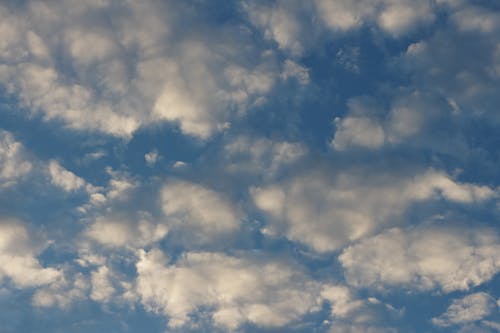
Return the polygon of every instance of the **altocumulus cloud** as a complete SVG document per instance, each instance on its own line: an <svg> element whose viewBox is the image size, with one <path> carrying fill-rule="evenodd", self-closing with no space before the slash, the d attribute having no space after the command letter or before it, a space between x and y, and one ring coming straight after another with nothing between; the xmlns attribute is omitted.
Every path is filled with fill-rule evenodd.
<svg viewBox="0 0 500 333"><path fill-rule="evenodd" d="M500 270L498 117L500 73L500 8L495 1L417 0L210 1L26 0L0 3L0 332L114 332L317 332L341 333L374 332L499 332L500 324L498 274Z"/></svg>

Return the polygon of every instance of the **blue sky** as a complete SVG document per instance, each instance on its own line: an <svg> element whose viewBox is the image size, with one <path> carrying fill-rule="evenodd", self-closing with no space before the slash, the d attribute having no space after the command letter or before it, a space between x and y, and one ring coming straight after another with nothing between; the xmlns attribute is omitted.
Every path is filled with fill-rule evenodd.
<svg viewBox="0 0 500 333"><path fill-rule="evenodd" d="M500 6L495 1L437 0L186 1L30 0L0 3L0 332L289 332L362 333L500 332L500 214L499 165Z"/></svg>

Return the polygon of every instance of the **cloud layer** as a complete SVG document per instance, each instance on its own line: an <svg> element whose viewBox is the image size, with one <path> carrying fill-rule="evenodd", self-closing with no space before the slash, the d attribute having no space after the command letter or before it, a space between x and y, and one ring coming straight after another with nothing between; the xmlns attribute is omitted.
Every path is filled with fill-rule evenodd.
<svg viewBox="0 0 500 333"><path fill-rule="evenodd" d="M431 0L198 1L28 0L0 3L0 324L2 332L136 332L318 332L341 333L370 332L500 332L498 274L500 270L498 117L500 72L500 7L493 1Z"/></svg>

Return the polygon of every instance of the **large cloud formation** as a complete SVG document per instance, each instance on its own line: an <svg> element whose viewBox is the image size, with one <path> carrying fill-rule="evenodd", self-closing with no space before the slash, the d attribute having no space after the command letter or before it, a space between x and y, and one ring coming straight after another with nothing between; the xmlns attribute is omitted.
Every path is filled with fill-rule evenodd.
<svg viewBox="0 0 500 333"><path fill-rule="evenodd" d="M2 332L29 332L34 327L44 332L158 331L179 332L500 332L498 275L500 271L498 117L500 73L500 7L493 1L445 0L340 0L207 1L27 0L0 3L0 324Z"/></svg>

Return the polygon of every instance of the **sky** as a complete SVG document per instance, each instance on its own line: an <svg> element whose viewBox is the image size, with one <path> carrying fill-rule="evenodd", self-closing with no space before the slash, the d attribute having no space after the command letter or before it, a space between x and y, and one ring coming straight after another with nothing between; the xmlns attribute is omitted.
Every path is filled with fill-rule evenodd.
<svg viewBox="0 0 500 333"><path fill-rule="evenodd" d="M0 2L0 333L63 332L88 333L110 332L373 333L500 333L500 135L500 2L493 0L175 0L25 0Z"/></svg>

